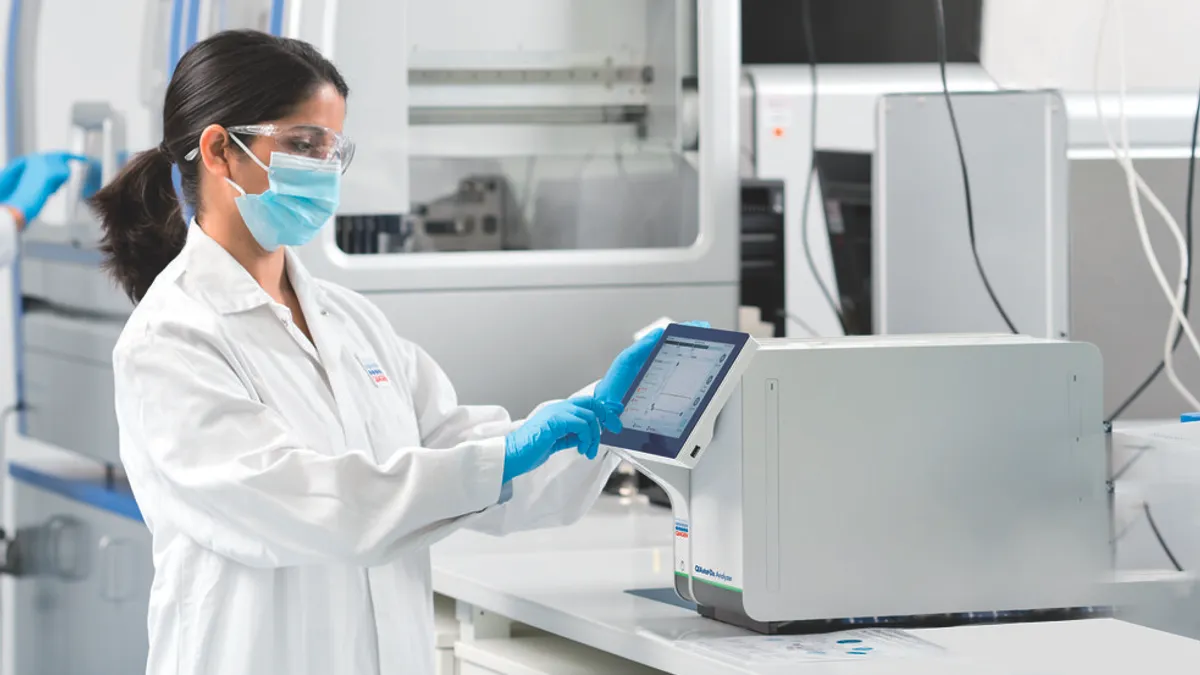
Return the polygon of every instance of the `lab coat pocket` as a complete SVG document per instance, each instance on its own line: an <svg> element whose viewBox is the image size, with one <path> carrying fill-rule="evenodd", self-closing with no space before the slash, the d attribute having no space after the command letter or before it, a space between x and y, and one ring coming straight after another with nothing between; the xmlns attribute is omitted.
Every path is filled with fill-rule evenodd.
<svg viewBox="0 0 1200 675"><path fill-rule="evenodd" d="M362 370L362 376L365 381L362 411L372 446L378 460L385 463L394 452L402 448L420 445L420 433L411 397L401 382L396 381L379 360L368 354L361 354L356 356Z"/></svg>

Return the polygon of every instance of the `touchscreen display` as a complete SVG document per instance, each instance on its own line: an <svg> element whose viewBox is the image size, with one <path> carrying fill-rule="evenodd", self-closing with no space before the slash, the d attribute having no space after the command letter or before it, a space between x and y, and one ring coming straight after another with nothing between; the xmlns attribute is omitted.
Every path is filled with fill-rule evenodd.
<svg viewBox="0 0 1200 675"><path fill-rule="evenodd" d="M674 336L667 336L627 403L621 418L624 428L679 439L687 429L692 418L710 390L716 383L723 367L734 351L735 344Z"/></svg>

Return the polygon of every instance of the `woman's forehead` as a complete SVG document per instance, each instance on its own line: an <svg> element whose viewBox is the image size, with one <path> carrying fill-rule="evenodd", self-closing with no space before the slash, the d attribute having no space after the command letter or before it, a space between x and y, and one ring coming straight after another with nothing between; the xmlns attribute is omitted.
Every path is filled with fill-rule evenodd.
<svg viewBox="0 0 1200 675"><path fill-rule="evenodd" d="M281 125L305 125L323 127L336 131L340 133L343 129L346 111L346 102L331 84L323 84L307 99L303 102L287 117L277 120L263 121L271 122Z"/></svg>

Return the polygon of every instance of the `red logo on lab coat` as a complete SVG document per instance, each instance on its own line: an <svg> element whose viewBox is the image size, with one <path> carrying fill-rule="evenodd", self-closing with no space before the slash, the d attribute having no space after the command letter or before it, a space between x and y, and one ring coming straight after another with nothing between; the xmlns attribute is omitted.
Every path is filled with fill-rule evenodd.
<svg viewBox="0 0 1200 675"><path fill-rule="evenodd" d="M363 364L364 369L374 384L381 385L389 383L389 379L387 376L377 363L373 362L368 362Z"/></svg>

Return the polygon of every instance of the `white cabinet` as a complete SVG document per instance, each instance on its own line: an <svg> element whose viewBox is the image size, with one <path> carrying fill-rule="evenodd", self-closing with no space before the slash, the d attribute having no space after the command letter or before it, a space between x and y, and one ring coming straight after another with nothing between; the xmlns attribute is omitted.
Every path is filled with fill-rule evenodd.
<svg viewBox="0 0 1200 675"><path fill-rule="evenodd" d="M434 594L435 647L435 669L436 675L458 675L455 656L455 645L460 635L459 624L455 615L455 604L453 600L444 596Z"/></svg>

